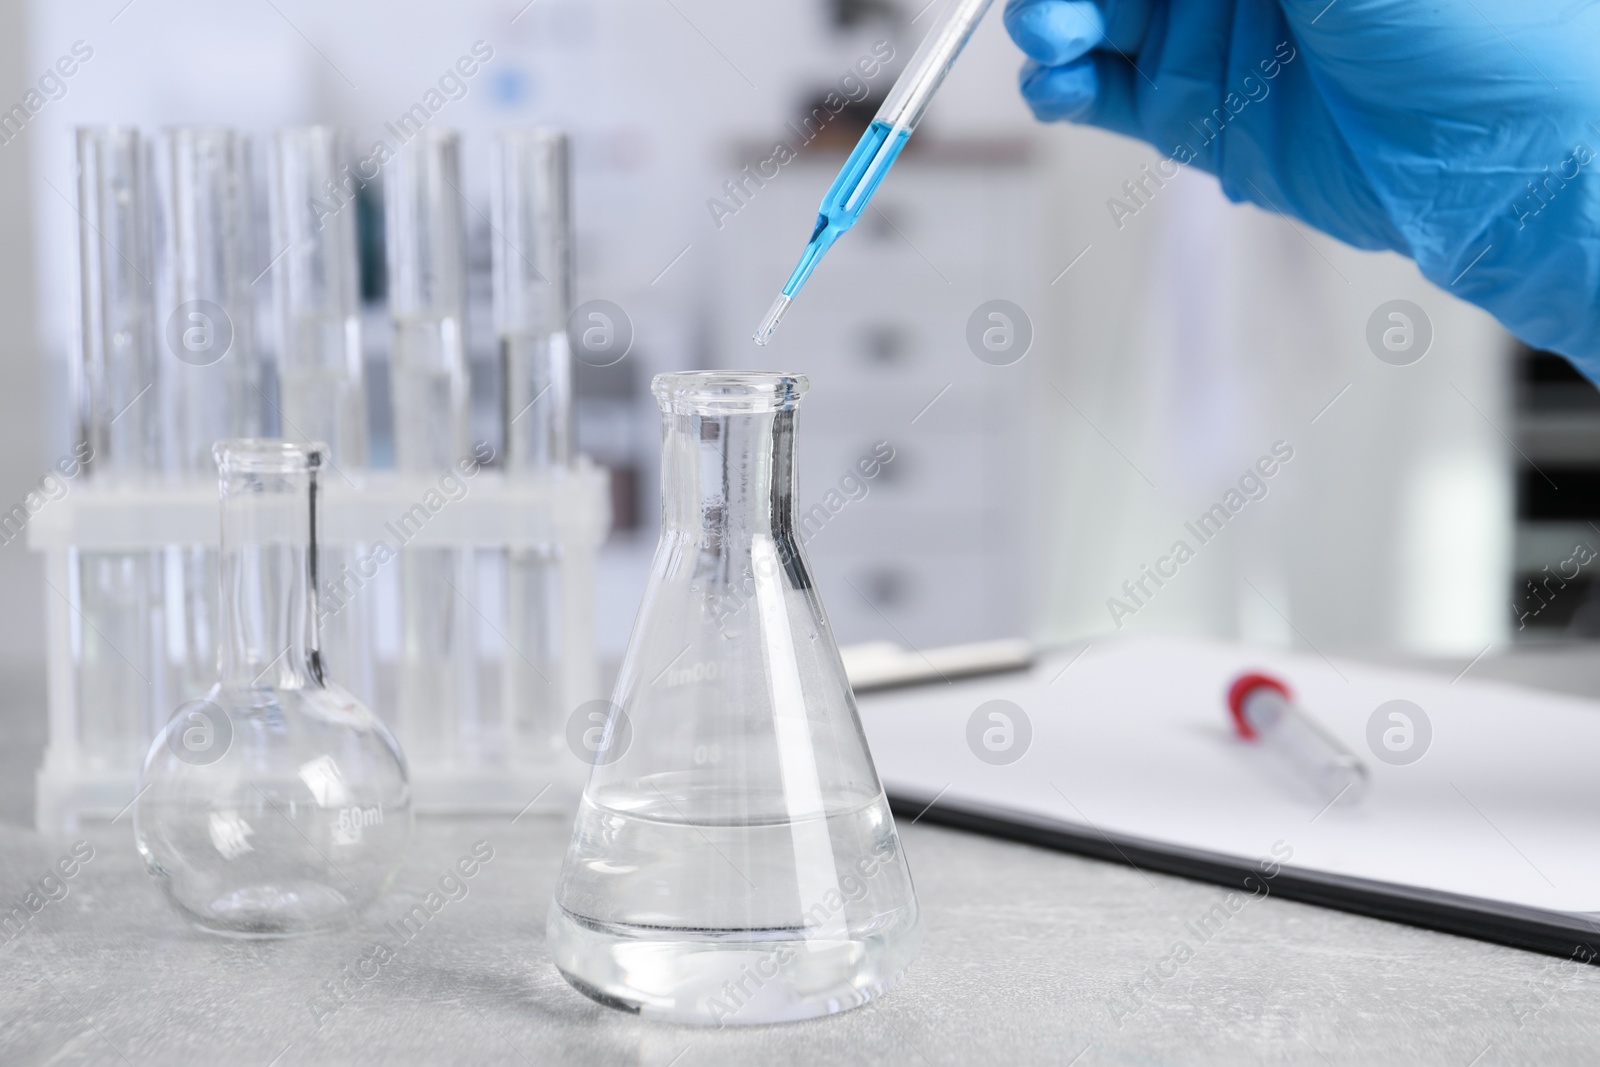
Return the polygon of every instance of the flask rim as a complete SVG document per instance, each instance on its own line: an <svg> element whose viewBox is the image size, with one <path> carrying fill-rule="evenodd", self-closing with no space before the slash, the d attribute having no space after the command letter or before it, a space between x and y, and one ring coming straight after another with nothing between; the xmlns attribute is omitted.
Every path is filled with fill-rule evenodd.
<svg viewBox="0 0 1600 1067"><path fill-rule="evenodd" d="M193 145L216 145L239 147L248 144L248 137L235 128L223 125L200 123L170 125L163 127L159 133L170 147Z"/></svg>
<svg viewBox="0 0 1600 1067"><path fill-rule="evenodd" d="M460 131L453 128L430 125L426 125L410 140L403 143L403 148L411 148L420 141L431 147L435 146L458 147L461 142ZM397 151L397 156L405 153Z"/></svg>
<svg viewBox="0 0 1600 1067"><path fill-rule="evenodd" d="M497 129L494 134L494 142L502 146L527 147L566 147L569 139L566 129L562 127L546 126L532 127L505 127Z"/></svg>
<svg viewBox="0 0 1600 1067"><path fill-rule="evenodd" d="M313 123L281 128L275 131L273 139L276 146L281 150L287 147L310 149L320 146L337 146L350 136L344 127L333 124L321 123Z"/></svg>
<svg viewBox="0 0 1600 1067"><path fill-rule="evenodd" d="M327 445L317 442L303 444L276 438L247 438L218 441L213 447L212 454L220 474L243 473L293 473L317 470L323 465L329 450Z"/></svg>
<svg viewBox="0 0 1600 1067"><path fill-rule="evenodd" d="M140 127L123 123L88 123L74 127L74 138L81 143L86 140L101 143L114 142L126 145L132 145L147 140L142 134Z"/></svg>
<svg viewBox="0 0 1600 1067"><path fill-rule="evenodd" d="M756 371L700 370L665 373L654 377L651 388L663 411L684 414L715 415L793 410L810 387L806 375L778 372Z"/></svg>

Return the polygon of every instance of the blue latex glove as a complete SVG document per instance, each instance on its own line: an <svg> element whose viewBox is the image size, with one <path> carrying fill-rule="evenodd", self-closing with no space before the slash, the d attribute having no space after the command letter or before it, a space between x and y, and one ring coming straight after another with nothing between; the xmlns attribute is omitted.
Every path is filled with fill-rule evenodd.
<svg viewBox="0 0 1600 1067"><path fill-rule="evenodd" d="M1217 175L1227 197L1293 216L1361 249L1392 249L1415 259L1425 276L1444 289L1486 308L1524 342L1568 356L1590 378L1600 383L1600 2L1590 0L1010 0L1004 14L1009 33L1030 58L1021 75L1022 94L1040 119L1091 123L1147 141L1163 153Z"/></svg>

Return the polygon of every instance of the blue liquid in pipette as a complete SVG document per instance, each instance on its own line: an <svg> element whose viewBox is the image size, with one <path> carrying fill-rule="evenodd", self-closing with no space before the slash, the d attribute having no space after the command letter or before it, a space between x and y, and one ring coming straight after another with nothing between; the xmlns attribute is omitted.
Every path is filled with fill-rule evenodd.
<svg viewBox="0 0 1600 1067"><path fill-rule="evenodd" d="M839 237L856 223L910 136L910 131L903 128L896 130L887 122L874 121L851 154L823 200L814 232L799 262L781 291L792 300L810 276L823 255Z"/></svg>
<svg viewBox="0 0 1600 1067"><path fill-rule="evenodd" d="M757 345L766 345L787 309L822 257L840 235L856 223L910 136L910 129L875 119L851 154L823 200L815 229L799 262L752 338Z"/></svg>

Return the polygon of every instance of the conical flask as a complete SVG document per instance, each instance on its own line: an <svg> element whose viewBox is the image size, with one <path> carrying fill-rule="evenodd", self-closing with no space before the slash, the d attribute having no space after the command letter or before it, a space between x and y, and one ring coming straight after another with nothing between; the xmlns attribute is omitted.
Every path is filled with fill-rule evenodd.
<svg viewBox="0 0 1600 1067"><path fill-rule="evenodd" d="M327 447L272 440L238 440L215 446L222 501L220 677L204 698L179 707L149 748L134 806L135 838L148 870L178 912L206 931L241 937L285 937L328 929L346 923L385 892L402 862L412 823L407 767L394 737L371 710L325 676L316 641L319 475Z"/></svg>
<svg viewBox="0 0 1600 1067"><path fill-rule="evenodd" d="M663 412L662 532L651 575L612 701L593 715L594 762L549 917L546 936L555 964L572 985L602 1003L659 1019L713 1025L770 1023L828 1014L864 1004L894 984L920 943L918 909L907 864L856 713L853 695L795 532L794 440L796 408L808 385L805 377L767 373L695 372L660 375L652 385Z"/></svg>

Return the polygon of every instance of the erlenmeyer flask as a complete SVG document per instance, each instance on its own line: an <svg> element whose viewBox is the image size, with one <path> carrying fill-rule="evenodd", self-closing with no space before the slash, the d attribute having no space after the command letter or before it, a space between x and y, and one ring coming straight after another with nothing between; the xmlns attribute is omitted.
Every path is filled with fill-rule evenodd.
<svg viewBox="0 0 1600 1067"><path fill-rule="evenodd" d="M148 869L177 911L206 931L242 937L292 936L342 925L384 893L398 870L411 829L411 799L405 762L395 739L372 711L324 676L316 642L316 589L318 478L326 448L268 439L220 442L215 449L222 500L220 678L203 699L179 707L149 748L134 809L135 838Z"/></svg>
<svg viewBox="0 0 1600 1067"><path fill-rule="evenodd" d="M864 1004L887 989L906 968L919 943L918 907L895 827L859 724L851 690L795 533L794 426L805 377L766 373L696 372L657 376L652 388L663 410L663 528L651 576L611 704L604 711L591 773L548 921L547 939L554 962L571 984L599 1002L660 1019L718 1025L767 1023L824 1015Z"/></svg>

